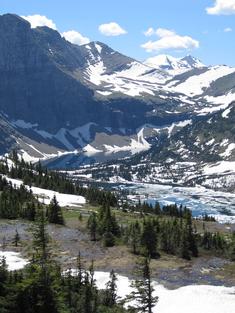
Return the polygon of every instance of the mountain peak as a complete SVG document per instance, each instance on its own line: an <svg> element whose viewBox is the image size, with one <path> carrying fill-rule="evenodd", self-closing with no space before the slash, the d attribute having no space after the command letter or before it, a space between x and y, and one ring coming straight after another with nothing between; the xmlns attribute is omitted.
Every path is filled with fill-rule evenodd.
<svg viewBox="0 0 235 313"><path fill-rule="evenodd" d="M169 55L163 54L162 55L158 55L154 57L148 59L143 63L151 67L167 71L168 72L172 75L177 75L195 68L201 68L206 66L198 59L190 55L188 55L182 58L177 58Z"/></svg>
<svg viewBox="0 0 235 313"><path fill-rule="evenodd" d="M17 21L22 23L26 23L30 25L30 23L18 15L16 14L7 13L5 14L0 15L0 19L3 20L10 21L8 22L13 21Z"/></svg>
<svg viewBox="0 0 235 313"><path fill-rule="evenodd" d="M0 21L1 29L12 29L14 30L17 26L17 28L19 27L30 28L30 23L21 17L15 14L11 14L10 13L6 14L0 15Z"/></svg>
<svg viewBox="0 0 235 313"><path fill-rule="evenodd" d="M206 66L199 60L200 59L194 57L190 55L186 55L185 57L181 58L181 61L185 62L191 66L195 68L204 67Z"/></svg>
<svg viewBox="0 0 235 313"><path fill-rule="evenodd" d="M93 41L89 43L81 46L81 47L85 48L91 52L95 55L99 55L110 54L119 53L111 48L111 47L104 43L99 41Z"/></svg>

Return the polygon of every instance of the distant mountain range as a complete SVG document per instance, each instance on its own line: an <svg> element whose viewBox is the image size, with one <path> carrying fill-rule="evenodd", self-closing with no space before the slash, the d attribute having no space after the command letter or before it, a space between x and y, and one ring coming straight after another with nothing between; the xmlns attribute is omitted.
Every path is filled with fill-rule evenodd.
<svg viewBox="0 0 235 313"><path fill-rule="evenodd" d="M85 151L90 153L103 152L113 153L123 151L137 152L146 151L139 161L147 160L156 162L156 159L172 158L178 162L184 161L205 162L234 161L235 152L234 127L234 113L233 102L235 98L235 69L225 65L207 66L197 59L189 55L180 59L165 55L160 55L141 62L117 52L101 42L94 42L81 46L74 45L62 38L58 32L47 27L39 27L32 29L29 23L17 15L5 14L0 17L0 153L3 154L15 147L27 160L48 159L61 155Z"/></svg>

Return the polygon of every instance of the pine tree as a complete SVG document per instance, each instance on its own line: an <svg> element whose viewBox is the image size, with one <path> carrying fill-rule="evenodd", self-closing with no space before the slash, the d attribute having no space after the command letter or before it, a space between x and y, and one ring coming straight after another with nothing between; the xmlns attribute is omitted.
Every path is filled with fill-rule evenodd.
<svg viewBox="0 0 235 313"><path fill-rule="evenodd" d="M161 214L161 208L159 203L158 200L155 204L154 209L154 214L159 215Z"/></svg>
<svg viewBox="0 0 235 313"><path fill-rule="evenodd" d="M106 306L111 307L117 304L118 297L117 294L117 277L113 270L110 273L110 279L106 284L105 296L104 303Z"/></svg>
<svg viewBox="0 0 235 313"><path fill-rule="evenodd" d="M46 221L45 214L42 208L37 211L36 221L33 226L33 241L34 257L28 267L23 280L20 285L19 292L16 299L17 307L19 308L17 313L23 313L27 312L32 313L42 313L46 312L55 313L59 313L63 312L64 306L64 298L61 289L61 274L58 265L52 260L48 244L49 242L49 237L46 228Z"/></svg>
<svg viewBox="0 0 235 313"><path fill-rule="evenodd" d="M15 235L13 240L13 244L16 246L14 247L18 247L18 244L20 240L20 236L17 229L16 228Z"/></svg>
<svg viewBox="0 0 235 313"><path fill-rule="evenodd" d="M96 241L97 239L98 224L97 217L96 213L93 212L89 217L88 222L88 228L90 233L90 237L91 241Z"/></svg>
<svg viewBox="0 0 235 313"><path fill-rule="evenodd" d="M128 234L128 242L130 243L132 250L133 253L136 254L139 252L140 243L141 239L141 227L138 221L136 221L130 225L130 228Z"/></svg>
<svg viewBox="0 0 235 313"><path fill-rule="evenodd" d="M93 287L90 280L90 276L88 272L85 272L84 279L84 281L82 291L80 294L79 300L77 304L77 311L74 312L85 313L96 313L97 311L97 292L96 288Z"/></svg>
<svg viewBox="0 0 235 313"><path fill-rule="evenodd" d="M49 237L46 228L47 220L43 209L40 205L37 210L36 216L36 220L33 226L32 232L33 234L33 247L35 252L34 255L34 259L39 261L39 263L44 263L48 261L50 256L50 250L48 245L49 243Z"/></svg>
<svg viewBox="0 0 235 313"><path fill-rule="evenodd" d="M84 274L83 268L82 265L82 260L80 251L79 251L77 259L77 276L76 274L77 282L77 286L79 290L83 282Z"/></svg>
<svg viewBox="0 0 235 313"><path fill-rule="evenodd" d="M3 251L5 250L7 245L7 241L5 235L4 235L2 239L2 246L1 247Z"/></svg>
<svg viewBox="0 0 235 313"><path fill-rule="evenodd" d="M159 257L160 254L158 253L157 248L158 243L156 230L153 224L151 219L146 219L143 224L143 228L141 236L141 244L142 246L144 251L144 255L147 257Z"/></svg>
<svg viewBox="0 0 235 313"><path fill-rule="evenodd" d="M0 312L7 313L8 313L7 306L8 306L7 291L7 283L9 274L7 270L6 258L3 258L1 259L0 260Z"/></svg>
<svg viewBox="0 0 235 313"><path fill-rule="evenodd" d="M189 248L190 248L189 245L187 229L184 228L182 231L181 243L180 248L180 256L185 259L188 260L192 259L191 258Z"/></svg>
<svg viewBox="0 0 235 313"><path fill-rule="evenodd" d="M230 259L233 261L235 261L235 231L232 235L232 239L230 247Z"/></svg>
<svg viewBox="0 0 235 313"><path fill-rule="evenodd" d="M26 206L26 212L25 216L28 220L33 221L35 220L36 212L36 210L35 203L33 202L29 203L27 203Z"/></svg>
<svg viewBox="0 0 235 313"><path fill-rule="evenodd" d="M111 233L113 232L108 232L108 231L104 233L103 236L103 245L106 247L113 247L115 244L115 238L113 234Z"/></svg>
<svg viewBox="0 0 235 313"><path fill-rule="evenodd" d="M83 219L83 216L81 212L80 211L78 218L78 219L81 223Z"/></svg>
<svg viewBox="0 0 235 313"><path fill-rule="evenodd" d="M186 215L186 220L187 238L189 246L189 250L191 251L193 257L197 257L198 255L198 249L195 236L193 232L192 221L192 217L191 212L187 212Z"/></svg>
<svg viewBox="0 0 235 313"><path fill-rule="evenodd" d="M105 203L100 209L98 215L94 213L91 214L88 220L87 226L89 230L91 238L93 241L97 240L97 231L103 241L104 246L109 247L111 247L115 245L115 237L117 237L121 234L119 225L118 224L116 218L114 214L112 214L109 202Z"/></svg>
<svg viewBox="0 0 235 313"><path fill-rule="evenodd" d="M139 265L138 266L137 271L141 276L140 278L131 283L131 287L134 288L134 292L133 290L126 300L129 302L129 301L133 301L137 304L131 307L134 308L137 312L146 313L144 312L151 313L152 313L152 308L156 305L158 301L158 297L157 296L153 296L154 290L152 286L151 273L150 266L150 262L148 258L145 258L143 262Z"/></svg>
<svg viewBox="0 0 235 313"><path fill-rule="evenodd" d="M55 195L54 195L48 207L47 214L48 219L49 223L60 224L60 225L64 225L64 220L62 212L61 207L60 207Z"/></svg>
<svg viewBox="0 0 235 313"><path fill-rule="evenodd" d="M114 237L115 236L119 236L120 234L120 230L119 226L117 222L114 214L112 214L110 206L107 204L105 204L105 205L101 207L98 218L99 222L99 230L101 235L103 235L105 233L112 233Z"/></svg>

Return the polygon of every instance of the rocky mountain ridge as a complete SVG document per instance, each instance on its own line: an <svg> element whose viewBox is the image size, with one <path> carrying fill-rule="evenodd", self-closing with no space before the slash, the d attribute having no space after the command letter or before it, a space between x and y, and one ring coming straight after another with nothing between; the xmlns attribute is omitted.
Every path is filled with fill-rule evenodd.
<svg viewBox="0 0 235 313"><path fill-rule="evenodd" d="M28 22L16 15L8 14L0 16L0 71L1 75L0 86L0 127L1 153L4 154L15 146L27 160L49 159L68 154L75 154L83 151L89 153L114 153L127 151L131 154L146 150L150 161L153 157L152 151L156 150L158 155L163 154L159 144L163 142L169 155L175 155L175 150L185 148L190 156L195 153L190 141L197 142L196 128L207 129L208 121L215 119L230 108L230 104L235 100L235 69L224 65L207 67L191 56L176 60L168 56L159 58L156 68L123 55L100 42L94 42L81 46L74 45L62 38L58 32L47 27L31 28ZM224 146L230 153L229 159L233 160L233 135L231 135ZM211 148L216 155L227 161L227 153L221 145L219 149ZM201 148L198 152L202 157L211 146L200 142ZM223 119L218 118L216 125L223 124ZM184 136L181 141L176 136ZM218 126L216 132L220 132L220 126ZM182 154L176 157L182 158Z"/></svg>

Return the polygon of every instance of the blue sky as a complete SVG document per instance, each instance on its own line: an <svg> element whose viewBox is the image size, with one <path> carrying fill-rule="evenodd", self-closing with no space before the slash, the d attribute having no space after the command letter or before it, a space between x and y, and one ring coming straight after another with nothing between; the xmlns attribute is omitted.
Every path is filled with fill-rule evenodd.
<svg viewBox="0 0 235 313"><path fill-rule="evenodd" d="M199 58L206 64L227 64L235 67L235 0L112 0L86 0L82 1L78 0L0 0L0 13L14 13L25 16L38 14L52 20L61 33L73 30L81 34L81 38L85 37L91 40L97 40L106 43L116 50L140 60L144 60L155 55L166 53L175 56L183 56L189 53ZM150 36L143 34L150 28L149 32ZM110 25L111 21L119 25ZM110 35L114 31L115 36ZM100 24L104 26L99 28Z"/></svg>

